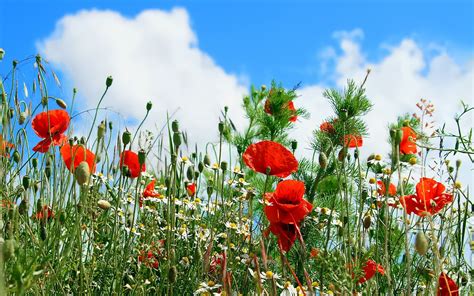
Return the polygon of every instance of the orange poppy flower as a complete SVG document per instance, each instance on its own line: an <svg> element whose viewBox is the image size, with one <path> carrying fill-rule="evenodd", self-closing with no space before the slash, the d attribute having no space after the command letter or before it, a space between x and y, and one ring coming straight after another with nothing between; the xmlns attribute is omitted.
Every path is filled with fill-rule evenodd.
<svg viewBox="0 0 474 296"><path fill-rule="evenodd" d="M270 223L298 224L313 208L312 204L307 201L303 198L305 191L305 187L303 182L294 180L286 180L279 183L278 184L275 192L265 194L266 199L271 203L265 206L264 211Z"/></svg>
<svg viewBox="0 0 474 296"><path fill-rule="evenodd" d="M273 113L272 107L271 104L270 99L267 99L265 102L264 109L266 113L272 115ZM289 110L291 114L296 114L296 109L294 105L293 101L289 101L287 105L287 109ZM292 115L289 120L289 121L294 122L296 122L297 118L297 115Z"/></svg>
<svg viewBox="0 0 474 296"><path fill-rule="evenodd" d="M400 143L400 153L403 154L413 154L417 153L416 138L416 134L412 128L407 126L401 128L403 133L402 139Z"/></svg>
<svg viewBox="0 0 474 296"><path fill-rule="evenodd" d="M44 219L48 220L54 218L54 213L51 208L47 205L43 205L43 208L38 211L33 217L33 219L40 220Z"/></svg>
<svg viewBox="0 0 474 296"><path fill-rule="evenodd" d="M119 165L120 163L120 167L127 166L128 168L129 173L127 177L133 178L137 178L140 174L142 172L146 171L145 163L141 166L139 162L138 154L130 150L126 150L128 151L123 151L121 155Z"/></svg>
<svg viewBox="0 0 474 296"><path fill-rule="evenodd" d="M155 192L155 180L152 180L146 187L144 191L143 192L142 196L146 198L147 197L155 197L160 196L160 192L159 194L156 190Z"/></svg>
<svg viewBox="0 0 474 296"><path fill-rule="evenodd" d="M370 259L366 262L366 263L363 268L364 274L364 276L359 279L357 283L361 284L372 278L377 272L381 274L383 276L385 272L383 267L381 266L383 265L378 264L374 261Z"/></svg>
<svg viewBox="0 0 474 296"><path fill-rule="evenodd" d="M377 191L379 195L384 196L386 195L386 189L385 182L378 180L377 183ZM389 186L388 195L391 196L395 196L397 192L397 189L393 183L390 183Z"/></svg>
<svg viewBox="0 0 474 296"><path fill-rule="evenodd" d="M437 213L446 205L453 201L453 195L445 192L445 186L442 184L430 178L424 178L426 177L420 179L419 183L416 186L416 194L401 197L400 201L405 210L408 214L414 213L419 216L423 217L429 214L433 215Z"/></svg>
<svg viewBox="0 0 474 296"><path fill-rule="evenodd" d="M440 276L438 282L438 287L437 296L459 296L459 288L454 281L443 272Z"/></svg>
<svg viewBox="0 0 474 296"><path fill-rule="evenodd" d="M68 143L61 147L60 152L64 162L66 166L70 172L74 172L74 171L81 162L86 161L88 164L90 172L94 173L96 169L95 159L95 155L89 150L82 145L74 145L72 146Z"/></svg>
<svg viewBox="0 0 474 296"><path fill-rule="evenodd" d="M10 157L9 156L8 151L9 151L8 149L14 148L14 144L11 143L7 141L3 140L3 136L1 134L0 136L0 156Z"/></svg>
<svg viewBox="0 0 474 296"><path fill-rule="evenodd" d="M331 134L335 133L335 129L332 123L328 122L323 122L320 126L320 130L327 133Z"/></svg>
<svg viewBox="0 0 474 296"><path fill-rule="evenodd" d="M43 138L32 150L39 152L44 153L49 150L51 144L57 146L61 145L66 142L67 139L64 133L67 129L69 125L70 119L69 115L66 111L62 110L51 110L46 112L42 112L36 115L32 122L32 127L34 131L38 137Z"/></svg>
<svg viewBox="0 0 474 296"><path fill-rule="evenodd" d="M293 154L281 144L271 141L261 141L261 142L249 145L243 155L243 159L247 166L253 170L260 173L265 174L267 173L267 167L270 171L269 174L277 177L284 178L292 173L297 171L298 163Z"/></svg>
<svg viewBox="0 0 474 296"><path fill-rule="evenodd" d="M345 135L344 138L344 145L348 147L348 148L352 148L361 147L363 144L363 138L359 135Z"/></svg>

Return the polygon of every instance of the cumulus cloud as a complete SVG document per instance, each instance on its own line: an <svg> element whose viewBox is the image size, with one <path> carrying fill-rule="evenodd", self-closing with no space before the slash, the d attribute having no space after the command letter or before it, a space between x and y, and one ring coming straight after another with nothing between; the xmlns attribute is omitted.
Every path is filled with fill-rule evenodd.
<svg viewBox="0 0 474 296"><path fill-rule="evenodd" d="M178 109L176 116L180 121L183 128L192 130L191 141L205 142L215 138L217 131L217 122L220 112L226 104L233 110L240 110L241 97L247 90L239 76L227 72L213 61L211 57L198 47L198 38L191 28L189 17L185 9L176 8L169 11L155 10L145 10L131 19L113 11L86 10L66 16L59 20L53 33L36 44L40 51L51 63L61 70L79 91L83 108L94 108L104 88L105 77L112 74L114 82L102 105L120 113L131 125L145 115L145 105L150 99L154 104L147 127L160 126L165 122L166 112L173 112Z"/></svg>
<svg viewBox="0 0 474 296"><path fill-rule="evenodd" d="M361 48L363 32L359 30L349 32L340 32L333 34L339 44L339 48L329 47L323 50L324 64L330 63L335 65L332 75L335 87L342 88L346 85L348 77L362 82L368 68L372 71L366 84L367 94L374 104L373 109L366 119L370 124L369 129L370 135L366 140L367 150L384 152L388 149L381 140L387 138L387 123L396 121L397 116L407 112L412 113L417 111L415 104L422 98L432 101L436 107L435 118L436 122L452 124L455 113L459 111L461 106L460 101L473 102L474 61L471 60L464 64L458 64L444 49L438 49L436 53L428 55L421 46L411 39L404 39L398 44L383 47L386 53L382 59L375 62L370 60ZM329 105L323 97L322 92L326 85L310 85L303 88L298 92L301 96L300 103L310 110L311 120L302 121L298 130L303 131L316 128L332 111Z"/></svg>

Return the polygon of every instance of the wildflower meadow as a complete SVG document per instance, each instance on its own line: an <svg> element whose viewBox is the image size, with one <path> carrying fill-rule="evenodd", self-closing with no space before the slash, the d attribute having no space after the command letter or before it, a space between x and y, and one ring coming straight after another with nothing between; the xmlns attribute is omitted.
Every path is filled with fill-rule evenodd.
<svg viewBox="0 0 474 296"><path fill-rule="evenodd" d="M432 116L438 111L428 99L413 102L416 114L402 114L386 128L386 137L378 141L391 147L390 152L366 151L364 141L375 122L366 122L365 117L374 106L366 93L366 81L371 79L369 69L364 77L350 77L343 89L326 89L323 94L334 111L323 118L311 118L315 129L306 131L308 142L296 141L291 132L308 113L298 100L298 86L286 89L277 80L253 87L240 99L246 118L246 126L237 129L227 107L223 109L214 130L208 131L208 145L196 145L188 140L194 127L183 126L170 114L163 114L167 121L161 132L144 129L144 123L155 121L147 114L159 100L143 105L145 117L135 125L120 130L100 103L114 85L113 77L104 77L103 96L99 95L95 110L80 110L75 106L76 90L68 90L57 96L61 83L47 60L38 55L8 64L0 63L0 198L0 295L440 295L473 295L473 271L470 258L474 244L470 226L474 208L469 189L472 176L459 173L463 166L472 167L474 152L472 134L472 106L462 101L458 113L452 115L455 129L447 129L442 122L432 122ZM78 126L78 121L85 113L88 119Z"/></svg>

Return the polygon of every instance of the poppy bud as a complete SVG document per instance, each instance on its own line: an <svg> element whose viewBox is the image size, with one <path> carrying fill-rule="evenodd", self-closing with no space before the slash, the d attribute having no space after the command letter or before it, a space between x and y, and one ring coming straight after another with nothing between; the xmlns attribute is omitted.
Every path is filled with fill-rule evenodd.
<svg viewBox="0 0 474 296"><path fill-rule="evenodd" d="M200 173L197 171L195 171L194 174L194 179L197 179L199 177Z"/></svg>
<svg viewBox="0 0 474 296"><path fill-rule="evenodd" d="M228 167L228 163L226 161L222 161L220 166L223 171L226 171Z"/></svg>
<svg viewBox="0 0 474 296"><path fill-rule="evenodd" d="M106 79L106 86L107 88L111 86L113 82L113 78L112 76L108 76Z"/></svg>
<svg viewBox="0 0 474 296"><path fill-rule="evenodd" d="M106 127L104 121L103 121L99 124L97 134L98 139L100 139L104 137L106 132Z"/></svg>
<svg viewBox="0 0 474 296"><path fill-rule="evenodd" d="M16 241L12 239L7 239L3 244L3 257L7 260L13 257L15 253L16 245Z"/></svg>
<svg viewBox="0 0 474 296"><path fill-rule="evenodd" d="M395 140L395 144L398 146L400 144L403 137L403 131L400 129L398 129L396 133Z"/></svg>
<svg viewBox="0 0 474 296"><path fill-rule="evenodd" d="M328 161L326 154L323 152L322 151L319 155L319 164L322 169L325 169L327 167Z"/></svg>
<svg viewBox="0 0 474 296"><path fill-rule="evenodd" d="M371 217L370 215L366 215L364 218L363 223L363 225L365 229L369 229L371 225Z"/></svg>
<svg viewBox="0 0 474 296"><path fill-rule="evenodd" d="M122 142L125 146L129 144L131 140L131 133L127 130L123 132L122 137Z"/></svg>
<svg viewBox="0 0 474 296"><path fill-rule="evenodd" d="M28 189L30 184L30 180L29 176L24 176L22 180L22 184L25 190L27 190Z"/></svg>
<svg viewBox="0 0 474 296"><path fill-rule="evenodd" d="M18 164L20 162L21 158L20 154L16 149L13 154L13 160L16 161L14 162Z"/></svg>
<svg viewBox="0 0 474 296"><path fill-rule="evenodd" d="M193 180L194 176L194 168L191 166L190 165L187 169L186 174L188 180Z"/></svg>
<svg viewBox="0 0 474 296"><path fill-rule="evenodd" d="M148 101L146 105L146 110L149 111L152 109L152 102L150 101Z"/></svg>
<svg viewBox="0 0 474 296"><path fill-rule="evenodd" d="M33 158L32 160L32 164L33 168L35 168L36 169L38 165L38 159L37 158Z"/></svg>
<svg viewBox="0 0 474 296"><path fill-rule="evenodd" d="M86 161L82 161L76 168L75 173L76 181L77 181L79 185L83 185L87 183L89 180L90 175L90 171L88 163Z"/></svg>
<svg viewBox="0 0 474 296"><path fill-rule="evenodd" d="M46 228L44 224L45 223L41 223L40 228L40 238L44 241L45 241L47 236L46 232Z"/></svg>
<svg viewBox="0 0 474 296"><path fill-rule="evenodd" d="M67 104L62 100L60 99L56 99L55 101L58 106L63 109L66 109L67 108Z"/></svg>
<svg viewBox="0 0 474 296"><path fill-rule="evenodd" d="M169 283L175 283L177 278L177 274L178 272L176 266L173 266L169 269L168 278Z"/></svg>
<svg viewBox="0 0 474 296"><path fill-rule="evenodd" d="M179 147L181 144L182 143L181 138L181 134L179 132L175 132L173 135L173 142L175 146L175 147Z"/></svg>
<svg viewBox="0 0 474 296"><path fill-rule="evenodd" d="M204 164L201 162L199 162L198 165L198 171L202 173L204 169Z"/></svg>
<svg viewBox="0 0 474 296"><path fill-rule="evenodd" d="M209 166L211 165L211 161L209 155L206 154L204 157L204 161L203 159L204 165Z"/></svg>
<svg viewBox="0 0 474 296"><path fill-rule="evenodd" d="M174 120L171 125L172 131L175 133L179 132L179 122L176 120Z"/></svg>
<svg viewBox="0 0 474 296"><path fill-rule="evenodd" d="M46 106L48 103L48 98L46 97L42 97L41 102L42 106Z"/></svg>
<svg viewBox="0 0 474 296"><path fill-rule="evenodd" d="M5 52L3 48L0 48L0 61L3 60L5 53Z"/></svg>
<svg viewBox="0 0 474 296"><path fill-rule="evenodd" d="M415 239L415 248L416 252L422 256L423 256L427 253L428 247L428 241L426 237L423 232L418 232Z"/></svg>
<svg viewBox="0 0 474 296"><path fill-rule="evenodd" d="M46 166L44 172L45 172L45 176L49 179L51 175L51 166Z"/></svg>
<svg viewBox="0 0 474 296"><path fill-rule="evenodd" d="M293 151L294 152L297 148L298 142L296 140L292 140L291 143L291 148Z"/></svg>
<svg viewBox="0 0 474 296"><path fill-rule="evenodd" d="M449 173L453 173L454 171L454 167L450 166L448 168Z"/></svg>
<svg viewBox="0 0 474 296"><path fill-rule="evenodd" d="M146 152L142 149L141 148L138 152L138 158L140 166L144 165L146 160Z"/></svg>
<svg viewBox="0 0 474 296"><path fill-rule="evenodd" d="M19 119L19 121L18 119L20 125L21 125L26 121L27 117L27 113L25 112L20 112Z"/></svg>
<svg viewBox="0 0 474 296"><path fill-rule="evenodd" d="M111 206L111 204L106 200L99 200L97 203L98 207L104 210L108 210Z"/></svg>
<svg viewBox="0 0 474 296"><path fill-rule="evenodd" d="M170 185L170 179L168 176L166 179L165 177L165 182L164 182L166 187L168 188Z"/></svg>
<svg viewBox="0 0 474 296"><path fill-rule="evenodd" d="M22 199L22 201L20 203L18 210L19 214L22 215L27 214L28 210L28 201L24 199Z"/></svg>
<svg viewBox="0 0 474 296"><path fill-rule="evenodd" d="M347 154L347 150L345 147L341 149L338 154L338 160L342 162L343 161L344 161Z"/></svg>
<svg viewBox="0 0 474 296"><path fill-rule="evenodd" d="M218 129L220 134L222 134L224 130L224 122L220 121L218 125Z"/></svg>
<svg viewBox="0 0 474 296"><path fill-rule="evenodd" d="M85 144L86 142L86 138L83 136L82 136L79 141L79 144Z"/></svg>

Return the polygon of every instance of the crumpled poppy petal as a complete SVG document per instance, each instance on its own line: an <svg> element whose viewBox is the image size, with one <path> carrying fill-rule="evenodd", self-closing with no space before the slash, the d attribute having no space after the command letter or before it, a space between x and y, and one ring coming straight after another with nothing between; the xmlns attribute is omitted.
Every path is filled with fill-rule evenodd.
<svg viewBox="0 0 474 296"><path fill-rule="evenodd" d="M49 138L46 138L38 143L37 145L33 147L33 151L40 152L40 153L44 153L48 151L50 147L52 142L51 141Z"/></svg>
<svg viewBox="0 0 474 296"><path fill-rule="evenodd" d="M67 143L61 147L60 152L64 162L69 171L73 172L81 162L85 161L88 163L89 169L91 173L95 173L96 168L95 159L95 154L93 153L82 145L75 145L71 146L71 145Z"/></svg>
<svg viewBox="0 0 474 296"><path fill-rule="evenodd" d="M58 109L60 110L50 110L46 112L42 112L36 115L32 121L32 127L34 131L39 137L43 138L47 138L56 134L60 134L64 133L67 129L69 125L70 119L69 114L64 110Z"/></svg>
<svg viewBox="0 0 474 296"><path fill-rule="evenodd" d="M126 150L128 151L123 151L121 155L119 165L120 163L120 167L125 166L127 166L129 170L129 176L127 177L133 178L137 178L140 174L142 172L146 171L146 167L144 163L141 167L140 165L138 156L139 155L134 152L130 150Z"/></svg>
<svg viewBox="0 0 474 296"><path fill-rule="evenodd" d="M459 288L454 281L443 272L440 276L438 282L438 287L437 296L459 296Z"/></svg>
<svg viewBox="0 0 474 296"><path fill-rule="evenodd" d="M403 154L413 154L417 153L416 138L416 134L412 128L407 126L401 128L402 132L402 139L400 143L400 153Z"/></svg>

